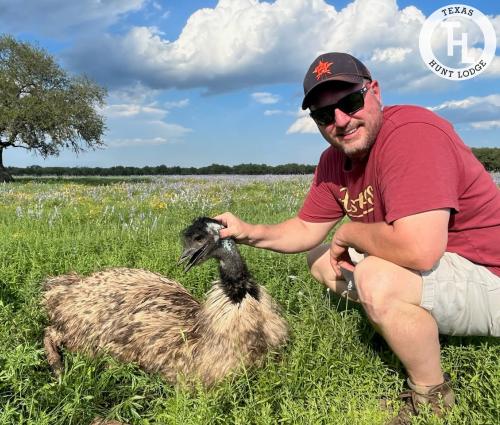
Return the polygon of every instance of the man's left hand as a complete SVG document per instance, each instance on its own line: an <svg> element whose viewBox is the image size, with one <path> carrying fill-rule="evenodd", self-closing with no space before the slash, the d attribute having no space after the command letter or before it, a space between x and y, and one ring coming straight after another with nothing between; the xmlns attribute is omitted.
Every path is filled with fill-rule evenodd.
<svg viewBox="0 0 500 425"><path fill-rule="evenodd" d="M330 249L330 262L335 273L338 277L342 277L341 267L350 271L354 271L354 268L347 250L348 249L348 245L342 241L342 225L334 235L332 241Z"/></svg>

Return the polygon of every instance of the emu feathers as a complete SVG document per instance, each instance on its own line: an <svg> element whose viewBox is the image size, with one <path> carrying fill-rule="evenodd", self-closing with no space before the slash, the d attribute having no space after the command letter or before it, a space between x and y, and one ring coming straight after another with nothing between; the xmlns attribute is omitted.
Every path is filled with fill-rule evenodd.
<svg viewBox="0 0 500 425"><path fill-rule="evenodd" d="M135 362L146 371L159 373L168 381L173 383L181 376L189 380L198 380L210 386L241 366L251 366L259 363L269 351L284 344L288 335L287 325L279 313L278 306L263 287L254 282L232 239L219 239L218 230L223 227L214 220L204 217L194 221L182 234L184 249L179 262L185 262L187 270L213 257L219 262L220 281L215 282L203 303L197 302L181 284L155 273L139 269L115 268L97 272L87 277L70 274L46 280L43 302L51 323L45 330L44 343L48 361L56 373L62 372L60 347L94 356L101 352L105 352L124 362Z"/></svg>

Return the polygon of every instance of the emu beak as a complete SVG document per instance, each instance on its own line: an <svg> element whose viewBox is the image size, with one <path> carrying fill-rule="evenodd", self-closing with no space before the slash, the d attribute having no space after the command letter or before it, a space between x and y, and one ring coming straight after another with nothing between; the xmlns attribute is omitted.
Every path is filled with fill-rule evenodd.
<svg viewBox="0 0 500 425"><path fill-rule="evenodd" d="M192 267L200 262L204 257L204 255L209 245L204 245L198 248L186 248L181 255L179 259L177 264L180 265L183 263L186 263L184 270L184 272L189 271Z"/></svg>

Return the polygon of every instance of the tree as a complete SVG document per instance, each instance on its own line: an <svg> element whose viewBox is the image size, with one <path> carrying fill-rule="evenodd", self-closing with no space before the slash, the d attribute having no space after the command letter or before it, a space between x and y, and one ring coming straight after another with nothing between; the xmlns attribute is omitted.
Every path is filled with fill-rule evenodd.
<svg viewBox="0 0 500 425"><path fill-rule="evenodd" d="M45 158L49 156L57 156L62 148L68 148L77 153L103 145L102 136L105 129L104 119L95 109L103 106L106 90L84 76L71 76L59 66L47 52L28 43L19 41L8 35L1 35L0 40L0 181L9 181L13 179L3 166L3 150L12 147L22 148L35 152Z"/></svg>

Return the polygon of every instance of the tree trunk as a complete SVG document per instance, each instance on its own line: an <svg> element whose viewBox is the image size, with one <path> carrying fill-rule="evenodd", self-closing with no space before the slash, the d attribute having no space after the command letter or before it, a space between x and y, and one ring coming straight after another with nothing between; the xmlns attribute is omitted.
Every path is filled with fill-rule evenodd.
<svg viewBox="0 0 500 425"><path fill-rule="evenodd" d="M5 182L12 182L13 180L13 178L7 171L4 167L3 164L3 152L4 148L2 147L0 147L0 183Z"/></svg>

